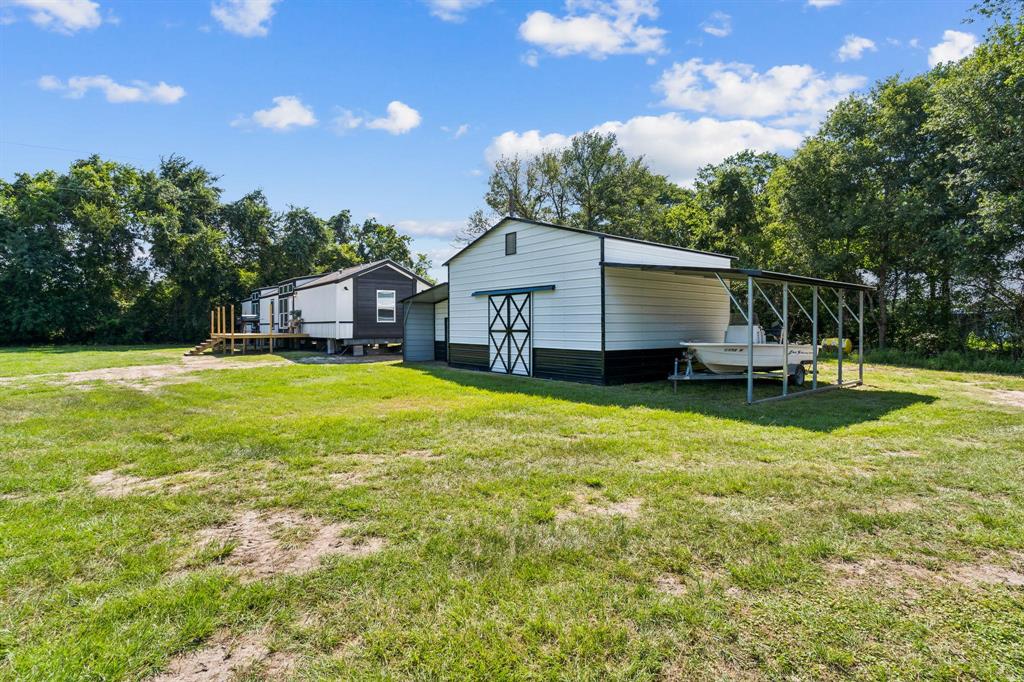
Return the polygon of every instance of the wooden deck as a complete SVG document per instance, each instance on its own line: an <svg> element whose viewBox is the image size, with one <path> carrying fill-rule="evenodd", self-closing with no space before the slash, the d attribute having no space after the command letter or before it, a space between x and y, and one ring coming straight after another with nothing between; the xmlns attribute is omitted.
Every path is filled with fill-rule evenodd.
<svg viewBox="0 0 1024 682"><path fill-rule="evenodd" d="M235 353L237 348L236 344L241 344L240 350L244 354L251 342L259 342L266 341L269 352L273 352L275 340L284 340L310 338L308 334L295 332L241 332L235 330L235 315L234 304L229 307L221 306L210 311L210 337L187 352L186 355L199 355L207 351L216 352L217 346L222 345L224 352ZM273 320L273 308L271 307L271 320ZM257 348L263 343L256 343Z"/></svg>

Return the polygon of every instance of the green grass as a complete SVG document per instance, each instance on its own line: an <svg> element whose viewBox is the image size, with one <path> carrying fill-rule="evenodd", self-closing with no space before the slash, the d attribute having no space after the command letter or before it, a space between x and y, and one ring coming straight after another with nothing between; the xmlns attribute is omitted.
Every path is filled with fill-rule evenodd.
<svg viewBox="0 0 1024 682"><path fill-rule="evenodd" d="M295 656L297 677L364 679L641 679L730 677L822 679L937 678L1024 678L1024 588L953 578L980 565L1024 572L1024 409L1016 405L1024 378L869 366L866 387L751 407L742 405L742 384L684 385L675 396L666 382L619 387L592 387L389 362L357 365L288 365L204 372L194 380L143 391L120 384L63 385L49 377L24 376L0 393L0 679L138 679L154 673L217 633L268 632L270 647ZM312 572L245 583L225 565L235 545L198 546L197 533L246 509L294 510L352 526L352 533L387 539L382 552L359 558L332 555ZM114 468L146 479L195 470L215 474L192 485L114 499L97 496L87 477ZM97 367L97 351L28 352L36 374ZM579 498L598 506L641 499L637 515L559 515L560 510L581 508ZM101 351L115 365L147 364L167 350ZM338 489L331 473L358 473L357 484ZM860 578L843 568L879 566ZM683 587L673 595L659 588L667 579ZM406 451L430 451L439 457L403 456Z"/></svg>
<svg viewBox="0 0 1024 682"><path fill-rule="evenodd" d="M47 373L81 371L101 368L161 364L177 362L188 348L175 346L98 346L56 346L0 347L0 377L8 377Z"/></svg>

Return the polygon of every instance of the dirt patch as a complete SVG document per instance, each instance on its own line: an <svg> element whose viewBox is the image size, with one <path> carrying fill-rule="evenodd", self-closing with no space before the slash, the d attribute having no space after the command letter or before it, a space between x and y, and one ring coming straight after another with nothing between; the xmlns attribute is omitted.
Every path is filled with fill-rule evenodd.
<svg viewBox="0 0 1024 682"><path fill-rule="evenodd" d="M934 571L909 563L884 559L873 558L857 562L835 562L826 564L826 569L838 578L839 584L846 587L860 588L871 586L893 589L905 587L908 582L929 582L933 584L948 584L952 582L971 587L987 585L1005 585L1013 587L1024 587L1024 572L990 563L952 565L942 571Z"/></svg>
<svg viewBox="0 0 1024 682"><path fill-rule="evenodd" d="M266 644L266 635L262 633L249 634L233 638L225 633L218 633L204 647L175 657L169 664L165 672L151 679L151 682L217 682L233 680L258 667L262 669L268 679L278 679L292 671L296 665L295 655L285 652L270 652Z"/></svg>
<svg viewBox="0 0 1024 682"><path fill-rule="evenodd" d="M341 472L332 474L329 477L333 485L338 488L345 488L361 484L365 482L367 477L363 472Z"/></svg>
<svg viewBox="0 0 1024 682"><path fill-rule="evenodd" d="M924 456L922 452L911 450L898 450L896 451L886 451L880 454L886 457L897 458L920 458Z"/></svg>
<svg viewBox="0 0 1024 682"><path fill-rule="evenodd" d="M342 555L352 557L363 557L381 550L385 545L385 539L377 537L355 539L342 535L351 528L349 524L329 523L291 511L260 512L246 510L224 525L206 529L199 533L199 542L207 547L220 545L230 548L222 560L224 564L234 569L246 580L257 580L281 574L302 574L318 567L322 558L329 555Z"/></svg>
<svg viewBox="0 0 1024 682"><path fill-rule="evenodd" d="M630 518L638 518L643 501L641 498L629 498L616 502L612 502L606 499L587 492L576 492L574 496L573 502L568 506L557 511L555 515L556 520L563 521L581 517L616 516Z"/></svg>
<svg viewBox="0 0 1024 682"><path fill-rule="evenodd" d="M1012 390L997 390L989 389L985 391L986 398L989 402L997 405L1014 407L1024 409L1024 391Z"/></svg>
<svg viewBox="0 0 1024 682"><path fill-rule="evenodd" d="M402 452L402 456L422 460L433 460L440 459L444 456L435 453L429 450L410 450Z"/></svg>
<svg viewBox="0 0 1024 682"><path fill-rule="evenodd" d="M862 588L870 586L893 590L902 588L910 581L924 582L937 580L941 575L924 568L910 563L885 559L872 558L854 562L830 562L825 565L826 570L836 577L839 585L848 588Z"/></svg>
<svg viewBox="0 0 1024 682"><path fill-rule="evenodd" d="M976 565L964 565L952 572L952 577L956 580L969 586L1002 584L1014 587L1024 587L1024 573L1007 568L991 564L980 564Z"/></svg>
<svg viewBox="0 0 1024 682"><path fill-rule="evenodd" d="M103 497L118 498L133 494L145 494L161 492L173 494L182 491L195 481L211 477L214 473L202 471L191 471L160 477L147 479L119 472L114 469L100 472L89 477L88 481L96 494Z"/></svg>
<svg viewBox="0 0 1024 682"><path fill-rule="evenodd" d="M210 356L185 356L180 363L171 363L159 365L143 365L126 367L106 368L63 374L56 383L62 384L81 385L89 382L102 381L129 387L144 391L151 391L169 383L178 383L196 378L186 376L200 371L250 369L279 366L292 364L286 361L244 362Z"/></svg>
<svg viewBox="0 0 1024 682"><path fill-rule="evenodd" d="M684 595L687 591L687 587L684 581L672 574L661 574L656 581L656 588L661 592L674 597L679 597Z"/></svg>

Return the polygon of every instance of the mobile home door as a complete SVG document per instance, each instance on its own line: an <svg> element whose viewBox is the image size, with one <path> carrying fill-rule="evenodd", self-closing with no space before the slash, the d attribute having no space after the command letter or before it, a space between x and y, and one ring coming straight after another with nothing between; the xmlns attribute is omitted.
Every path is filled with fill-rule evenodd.
<svg viewBox="0 0 1024 682"><path fill-rule="evenodd" d="M530 376L532 373L531 363L532 349L531 325L532 321L532 301L530 293L489 295L488 312L489 360L489 369L494 372Z"/></svg>

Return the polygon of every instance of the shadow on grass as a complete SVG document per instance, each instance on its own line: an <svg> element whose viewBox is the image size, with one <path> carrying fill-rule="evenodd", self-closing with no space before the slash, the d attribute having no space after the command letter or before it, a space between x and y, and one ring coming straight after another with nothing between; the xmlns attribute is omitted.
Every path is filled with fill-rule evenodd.
<svg viewBox="0 0 1024 682"><path fill-rule="evenodd" d="M933 396L904 391L880 390L869 386L852 389L841 389L793 399L749 406L745 404L745 382L719 381L682 384L674 394L669 381L608 386L597 386L550 380L512 376L451 368L441 363L407 363L406 368L464 386L489 391L554 399L605 407L644 408L695 414L758 424L794 427L817 432L828 432L857 424L878 420L890 413L916 405L935 402ZM780 394L780 382L772 380L755 381L755 399Z"/></svg>

